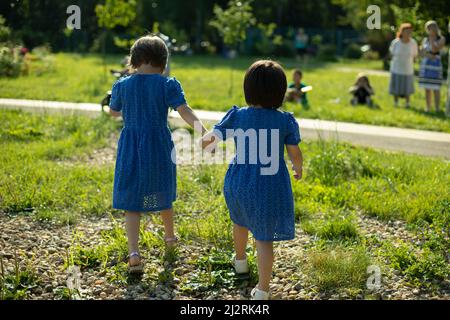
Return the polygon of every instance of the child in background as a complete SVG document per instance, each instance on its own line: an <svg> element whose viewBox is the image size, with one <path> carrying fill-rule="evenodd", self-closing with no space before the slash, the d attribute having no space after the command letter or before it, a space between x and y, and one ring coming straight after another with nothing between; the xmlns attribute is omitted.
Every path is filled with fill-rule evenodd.
<svg viewBox="0 0 450 320"><path fill-rule="evenodd" d="M283 112L277 110L283 103L287 85L285 73L278 63L268 60L254 62L245 75L244 86L245 99L249 106L243 108L233 107L215 127L213 132L208 133L203 139L203 147L213 151L219 141L234 137L236 154L229 166L224 183L224 196L234 225L233 230L234 245L236 253L234 263L236 274L249 273L246 252L249 230L256 240L259 280L258 285L251 291L252 300L267 300L269 296L269 286L272 274L273 260L273 242L291 240L295 237L294 202L290 177L284 158L285 147L291 161L295 180L301 179L303 162L302 153L298 145L301 141L298 123L291 113ZM264 171L267 167L267 161L260 159L246 161L256 155L262 158L261 153L276 157L275 170L269 173ZM246 134L254 132L256 136L260 135L258 139L245 138Z"/></svg>
<svg viewBox="0 0 450 320"><path fill-rule="evenodd" d="M302 82L303 74L301 70L297 69L293 71L293 82L289 84L287 92L286 99L287 101L301 103L303 107L307 107L309 105L306 92L302 92L303 87L304 88L308 86Z"/></svg>
<svg viewBox="0 0 450 320"><path fill-rule="evenodd" d="M374 95L374 91L370 84L368 77L363 74L359 74L355 83L352 87L351 87L349 91L352 95L351 104L354 105L360 104L364 105L365 104L371 107L373 106L373 102L370 96Z"/></svg>
<svg viewBox="0 0 450 320"><path fill-rule="evenodd" d="M125 211L126 228L128 240L129 258L129 273L140 273L144 270L138 248L141 213L159 211L163 221L165 233L165 242L168 247L173 247L177 240L174 233L172 204L176 198L176 165L172 159L172 153L174 146L167 121L169 108L176 110L187 123L193 127L195 122L201 123L192 110L187 105L181 85L175 78L167 78L162 75L166 67L169 53L166 44L158 36L146 36L137 40L131 48L130 65L136 71L131 75L119 80L113 85L110 106L110 112L112 116L123 116L124 125L119 139L114 179L113 208ZM201 133L206 132L205 128L201 125Z"/></svg>

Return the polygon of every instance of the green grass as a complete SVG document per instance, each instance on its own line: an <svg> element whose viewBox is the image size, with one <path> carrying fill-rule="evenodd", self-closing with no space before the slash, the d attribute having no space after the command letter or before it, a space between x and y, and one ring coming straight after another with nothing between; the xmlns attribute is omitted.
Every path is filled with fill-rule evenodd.
<svg viewBox="0 0 450 320"><path fill-rule="evenodd" d="M363 247L350 248L337 246L324 249L313 249L308 252L308 259L309 263L306 269L308 275L311 283L315 285L320 292L329 291L338 293L344 290L350 296L354 296L359 293L363 292L364 287L367 279L367 268L370 264L370 259Z"/></svg>
<svg viewBox="0 0 450 320"><path fill-rule="evenodd" d="M14 259L15 263L13 272L5 272L3 258L4 257L0 256L0 300L20 300L27 299L32 290L39 284L39 279L31 263L29 263L25 266L21 267L19 264L23 257L18 258L17 254Z"/></svg>
<svg viewBox="0 0 450 320"><path fill-rule="evenodd" d="M300 65L291 59L279 59L286 69L289 82L293 68L301 67L304 71L304 81L314 86L314 91L309 94L311 107L307 110L289 102L284 108L292 111L299 117L353 122L450 132L450 122L442 112L438 114L433 113L428 115L423 112L425 104L424 93L417 88L417 93L413 96L411 109L395 108L388 92L389 76L377 74L369 76L376 92L375 101L380 108L354 107L349 104L348 88L354 83L356 76L361 70L379 70L382 64L380 61L355 61L343 60L338 63L324 63L315 61L305 66ZM105 92L109 90L114 80L112 76L105 74L101 57L96 55L59 54L55 55L55 67L47 73L32 73L28 76L12 79L0 78L0 98L16 98L99 103ZM172 64L172 74L181 81L188 101L192 107L200 109L226 111L234 105L246 105L242 89L242 83L245 71L256 58L241 58L231 61L218 57L199 56L189 57L174 56ZM107 69L119 67L120 56L107 56ZM233 79L233 91L229 96L230 79ZM445 103L445 90L442 90L442 110Z"/></svg>
<svg viewBox="0 0 450 320"><path fill-rule="evenodd" d="M422 284L428 287L436 285L436 281L444 281L450 277L450 266L444 252L437 251L433 251L427 244L419 250L415 247L402 241L398 243L394 244L388 242L384 244L380 250L380 255L386 258L391 267L402 272L414 284ZM449 249L448 243L445 250Z"/></svg>
<svg viewBox="0 0 450 320"><path fill-rule="evenodd" d="M2 151L0 155L0 161L2 168L0 176L0 210L10 214L25 212L34 212L37 218L44 220L58 217L66 222L71 221L79 214L103 214L111 211L110 199L105 199L104 195L112 193L112 167L103 168L94 166L75 160L97 148L105 147L112 132L118 128L117 124L108 118L91 119L72 116L66 117L46 115L40 116L14 111L2 112L0 117L3 124L0 130L0 143Z"/></svg>
<svg viewBox="0 0 450 320"><path fill-rule="evenodd" d="M231 262L233 253L231 249L222 250L212 247L210 251L204 253L204 256L197 260L191 262L195 267L196 271L192 277L182 284L181 289L183 291L191 294L195 294L202 291L218 289L225 287L230 288L235 288L249 285L254 286L257 282L257 274L255 260L255 252L252 250L248 250L247 254L250 268L250 279L242 279L236 275Z"/></svg>
<svg viewBox="0 0 450 320"><path fill-rule="evenodd" d="M444 160L361 148L333 142L303 142L302 147L305 157L304 179L300 182L292 181L298 225L316 239L306 250L311 267L306 274L310 282L325 292L350 291L352 296L361 292L362 278L367 277L365 267L372 256L388 263L391 268L398 269L417 286L444 279L448 274L448 265L450 213L450 163ZM0 114L1 125L0 132L0 164L0 211L9 215L20 214L30 215L41 221L49 220L74 223L82 216L102 216L116 213L111 207L113 164L98 165L85 162L86 155L107 145L109 137L119 131L119 124L107 117L93 119L81 116L39 115L13 111L5 111ZM175 204L177 232L184 243L200 245L208 253L205 258L190 262L199 270L209 270L183 285L187 291L196 292L202 286L214 290L221 285L234 288L236 284L230 273L228 262L232 251L232 229L222 192L223 181L226 169L225 165L179 166L178 171L178 199ZM102 233L102 238L96 247L84 247L75 240L81 235L75 235L66 259L66 267L77 265L85 269L101 268L107 271L109 281L124 284L128 283L126 271L126 239L124 230L117 224L112 230ZM405 220L410 231L421 237L421 244L408 244L406 249L400 241L386 242L384 250L370 252L355 220L358 215L374 216L384 220ZM163 251L161 228L157 232L147 231L141 230L141 247L151 256L160 256ZM156 270L146 270L155 283L171 281L173 274ZM150 216L150 223L161 226L160 217Z"/></svg>
<svg viewBox="0 0 450 320"><path fill-rule="evenodd" d="M331 212L324 217L320 217L320 216L313 220L306 219L302 226L303 230L308 233L316 236L323 240L340 241L357 241L359 238L359 233L357 228L354 222L354 218L350 215L346 214L343 212L336 212L338 213Z"/></svg>

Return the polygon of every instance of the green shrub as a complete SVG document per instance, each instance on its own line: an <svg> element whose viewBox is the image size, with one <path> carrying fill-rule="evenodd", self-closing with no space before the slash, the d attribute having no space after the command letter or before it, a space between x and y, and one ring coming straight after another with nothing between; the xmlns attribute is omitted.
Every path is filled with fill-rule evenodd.
<svg viewBox="0 0 450 320"><path fill-rule="evenodd" d="M360 46L354 43L350 43L346 48L344 52L344 57L350 59L360 59L362 56L362 52Z"/></svg>
<svg viewBox="0 0 450 320"><path fill-rule="evenodd" d="M1 15L0 16L0 43L5 43L9 41L10 40L11 30L7 25L6 27L6 22L5 18Z"/></svg>
<svg viewBox="0 0 450 320"><path fill-rule="evenodd" d="M364 52L362 56L363 59L368 60L379 60L380 58L379 53L377 51L369 50L365 52Z"/></svg>
<svg viewBox="0 0 450 320"><path fill-rule="evenodd" d="M16 49L3 46L5 47L0 47L0 77L17 77L21 74L23 62L23 59L19 55Z"/></svg>
<svg viewBox="0 0 450 320"><path fill-rule="evenodd" d="M428 282L431 280L444 281L450 277L450 265L447 256L439 252L435 252L426 247L421 250L403 242L401 242L397 245L393 245L392 243L385 243L380 251L380 254L388 259L390 266L395 269L400 271L411 280L426 286L432 285Z"/></svg>
<svg viewBox="0 0 450 320"><path fill-rule="evenodd" d="M318 52L318 56L317 56L319 60L330 62L334 62L337 61L336 52L336 46L332 45L320 45L319 48Z"/></svg>
<svg viewBox="0 0 450 320"><path fill-rule="evenodd" d="M283 39L281 43L275 45L273 51L273 55L277 56L278 57L295 57L296 53L294 45L292 41L285 39Z"/></svg>

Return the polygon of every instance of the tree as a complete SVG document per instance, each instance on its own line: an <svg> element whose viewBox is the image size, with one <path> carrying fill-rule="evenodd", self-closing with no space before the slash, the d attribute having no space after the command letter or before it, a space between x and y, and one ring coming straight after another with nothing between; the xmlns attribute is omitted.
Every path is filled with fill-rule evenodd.
<svg viewBox="0 0 450 320"><path fill-rule="evenodd" d="M214 14L214 18L210 21L210 25L216 29L222 37L225 44L230 48L236 50L239 44L246 39L246 32L248 27L254 25L256 22L251 4L253 0L230 0L227 9L223 10L220 6L216 5L213 10ZM231 96L233 91L233 68L230 66L230 79L229 96Z"/></svg>
<svg viewBox="0 0 450 320"><path fill-rule="evenodd" d="M104 74L106 79L106 39L108 30L112 30L117 26L121 26L126 27L135 19L136 15L136 0L105 0L105 4L98 4L95 8L95 12L98 19L98 27L103 28L102 47L102 52L104 68Z"/></svg>

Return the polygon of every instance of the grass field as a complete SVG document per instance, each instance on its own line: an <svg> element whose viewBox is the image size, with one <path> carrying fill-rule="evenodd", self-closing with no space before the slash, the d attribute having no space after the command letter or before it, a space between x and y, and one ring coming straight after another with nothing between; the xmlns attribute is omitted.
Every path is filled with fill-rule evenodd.
<svg viewBox="0 0 450 320"><path fill-rule="evenodd" d="M286 280L292 283L301 282L310 298L318 294L351 298L358 296L372 298L365 286L367 267L372 264L381 266L383 275L394 274L404 280L409 291L417 288L432 295L437 290L448 290L449 267L450 183L450 164L443 160L357 148L343 144L319 141L302 143L306 161L304 180L293 183L299 240L278 257L281 262L276 268L276 276L287 273ZM111 145L110 136L118 133L120 124L106 117L95 119L49 115L35 115L14 111L5 111L0 114L1 127L0 132L0 216L10 217L33 216L33 226L43 228L58 223L63 229L66 224L76 225L94 217L122 221L119 213L111 209L113 162L100 163L90 160L100 151ZM232 249L230 222L222 193L222 188L226 165L209 166L181 166L178 171L178 200L175 204L177 215L176 227L183 244L195 248L187 253L183 251L184 260L179 267L190 271L180 275L174 270L158 267L163 246L160 227L142 230L141 244L149 259L157 261L146 272L145 284L164 284L178 277L177 288L186 297L203 297L222 288L232 290L236 285L229 265ZM66 252L55 252L65 263L50 272L64 272L70 265L78 265L87 273L96 272L107 275L106 282L123 289L131 284L126 278L126 262L110 263L123 259L126 254L126 241L124 230L115 222L109 230L94 230L102 238L87 244L85 236L74 235ZM0 286L0 298L28 298L38 284L41 275L34 267L28 255L20 263L31 266L2 275ZM61 298L70 298L63 283L54 294ZM404 233L388 236L385 229L393 225ZM254 252L249 248L253 273L255 269ZM156 215L146 219L152 225L160 220ZM149 292L156 289L149 285L142 290ZM248 285L254 284L254 276ZM289 270L283 271L287 264Z"/></svg>
<svg viewBox="0 0 450 320"><path fill-rule="evenodd" d="M315 88L309 95L311 107L307 109L288 103L285 108L300 117L333 120L450 132L450 122L442 113L424 114L425 104L424 93L418 89L412 100L412 109L394 108L392 98L387 94L389 75L380 71L381 61L342 61L338 63L323 63L314 61L304 67L293 60L280 59L288 74L289 81L292 69L299 67L304 70L304 81ZM52 71L38 74L32 69L29 76L12 79L0 78L0 98L16 98L99 103L105 93L111 86L114 80L109 74L105 75L101 58L95 55L57 54L55 58L55 65ZM189 103L193 108L224 111L235 105L245 105L242 89L242 82L245 70L256 58L241 58L231 61L218 57L188 57L174 56L172 66L172 75L178 78L183 86ZM369 76L376 93L375 101L379 108L354 107L349 104L348 88L353 84L357 74L362 70L377 71ZM118 66L119 56L107 56L107 69ZM445 103L445 87L442 91L442 111ZM230 79L233 79L233 89L230 96Z"/></svg>

